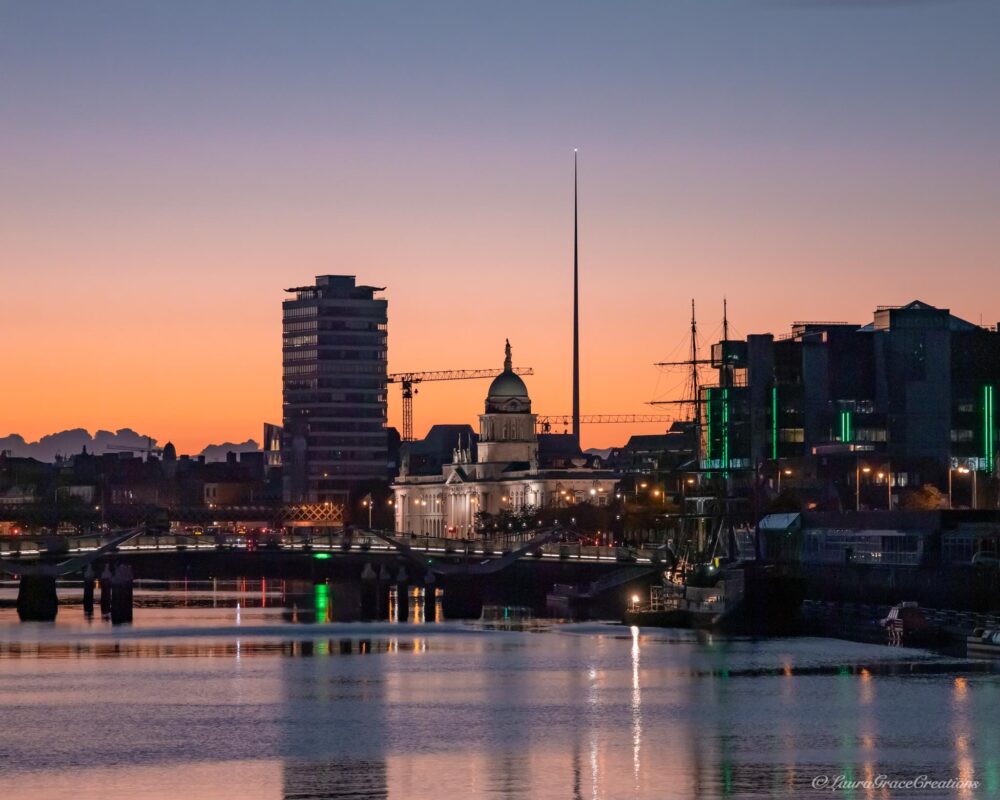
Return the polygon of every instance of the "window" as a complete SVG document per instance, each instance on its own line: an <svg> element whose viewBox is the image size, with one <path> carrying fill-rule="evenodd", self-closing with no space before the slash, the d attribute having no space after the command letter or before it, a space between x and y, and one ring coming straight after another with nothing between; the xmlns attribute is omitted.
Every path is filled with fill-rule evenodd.
<svg viewBox="0 0 1000 800"><path fill-rule="evenodd" d="M804 428L783 428L778 430L778 439L782 442L786 442L803 443L805 439L804 434Z"/></svg>
<svg viewBox="0 0 1000 800"><path fill-rule="evenodd" d="M289 347L296 347L306 345L316 345L318 336L314 334L312 335L306 335L286 336L284 340L284 346Z"/></svg>
<svg viewBox="0 0 1000 800"><path fill-rule="evenodd" d="M284 311L284 317L286 318L294 317L315 316L317 312L316 306L303 306L305 307L291 308L286 308Z"/></svg>

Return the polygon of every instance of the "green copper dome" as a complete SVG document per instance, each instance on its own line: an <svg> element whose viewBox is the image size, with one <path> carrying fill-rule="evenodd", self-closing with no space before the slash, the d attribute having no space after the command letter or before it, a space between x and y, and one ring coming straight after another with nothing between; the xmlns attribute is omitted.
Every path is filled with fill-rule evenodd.
<svg viewBox="0 0 1000 800"><path fill-rule="evenodd" d="M513 371L512 364L510 342L506 341L504 369L492 382L489 388L486 403L486 413L530 413L530 400L526 386L522 379Z"/></svg>

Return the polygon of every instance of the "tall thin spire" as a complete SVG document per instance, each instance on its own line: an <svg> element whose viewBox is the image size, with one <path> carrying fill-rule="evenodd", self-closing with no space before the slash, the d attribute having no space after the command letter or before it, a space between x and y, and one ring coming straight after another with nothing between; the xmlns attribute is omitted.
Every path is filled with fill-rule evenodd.
<svg viewBox="0 0 1000 800"><path fill-rule="evenodd" d="M693 417L695 436L695 462L700 462L701 444L700 428L701 424L701 414L700 391L698 367L698 344L695 301L692 297L691 304L691 316L690 339L691 349L690 356L692 397L694 405Z"/></svg>
<svg viewBox="0 0 1000 800"><path fill-rule="evenodd" d="M579 312L578 279L578 193L577 166L577 150L574 148L574 219L573 242L573 386L572 409L572 431L577 443L580 442L579 347Z"/></svg>

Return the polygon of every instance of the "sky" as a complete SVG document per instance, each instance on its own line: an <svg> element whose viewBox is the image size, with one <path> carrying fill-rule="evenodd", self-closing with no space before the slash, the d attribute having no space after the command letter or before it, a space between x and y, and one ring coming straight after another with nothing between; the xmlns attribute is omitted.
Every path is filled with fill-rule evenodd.
<svg viewBox="0 0 1000 800"><path fill-rule="evenodd" d="M1000 3L983 0L658 0L654 2L378 2L374 0L0 2L0 334L4 343L0 431L32 438L67 428L135 429L194 453L210 442L259 439L263 421L281 422L281 307L283 289L308 283L316 274L347 274L388 289L390 371L502 367L504 338L512 342L515 365L534 367L528 386L536 413L555 415L571 411L572 149L580 158L581 377L583 414L658 412L648 401L679 396L684 375L652 366L685 353L691 298L697 301L703 343L719 337L724 296L734 335L787 331L792 320L869 321L874 305L923 300L993 326L1000 318ZM436 422L476 422L487 381L424 384L414 404L417 434ZM605 447L664 426L585 426L584 447ZM400 425L399 389L390 386L389 423Z"/></svg>

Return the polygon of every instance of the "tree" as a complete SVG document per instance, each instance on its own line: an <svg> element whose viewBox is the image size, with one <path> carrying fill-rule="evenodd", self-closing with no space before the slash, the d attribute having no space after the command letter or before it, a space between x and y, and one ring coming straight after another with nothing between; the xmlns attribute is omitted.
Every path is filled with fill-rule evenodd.
<svg viewBox="0 0 1000 800"><path fill-rule="evenodd" d="M926 511L942 509L947 507L948 503L947 497L935 486L931 484L924 484L918 489L905 492L901 498L899 506L901 510L916 511Z"/></svg>

